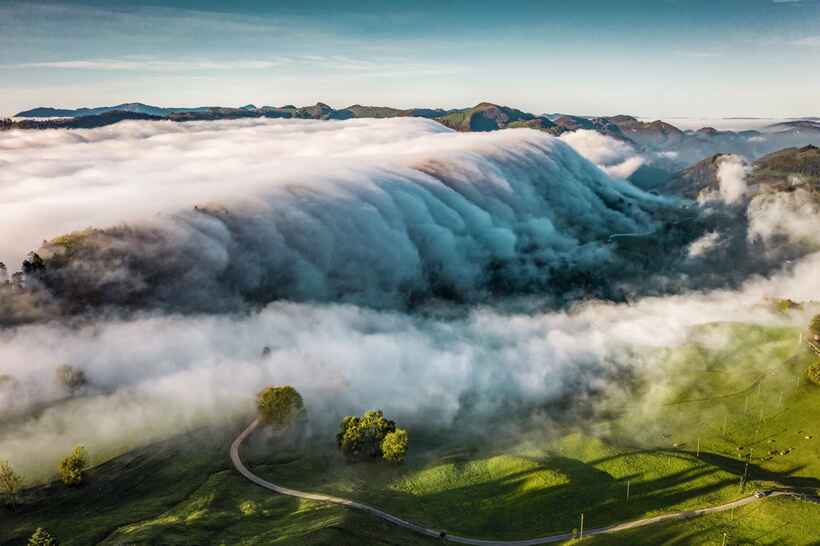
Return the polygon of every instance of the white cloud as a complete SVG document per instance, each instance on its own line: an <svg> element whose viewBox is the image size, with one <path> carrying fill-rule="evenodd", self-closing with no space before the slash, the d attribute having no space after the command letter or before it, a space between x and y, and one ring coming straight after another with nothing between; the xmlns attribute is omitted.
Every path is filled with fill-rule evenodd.
<svg viewBox="0 0 820 546"><path fill-rule="evenodd" d="M45 68L60 69L91 70L136 70L159 71L202 70L246 70L267 69L282 66L292 62L288 59L272 60L242 60L220 61L196 60L158 60L100 59L89 59L85 60L72 60L33 62L7 65L0 65L0 68L13 69Z"/></svg>
<svg viewBox="0 0 820 546"><path fill-rule="evenodd" d="M580 154L599 166L609 175L618 178L626 178L636 171L646 160L629 144L592 130L578 130L572 132L564 133L560 138L571 146Z"/></svg>
<svg viewBox="0 0 820 546"><path fill-rule="evenodd" d="M720 163L717 173L720 195L726 203L732 204L737 202L746 194L747 188L746 178L750 171L750 167L744 159L738 156L730 156L723 159Z"/></svg>
<svg viewBox="0 0 820 546"><path fill-rule="evenodd" d="M736 155L726 155L718 159L718 167L716 175L718 183L718 190L705 190L698 196L698 200L702 203L713 200L721 200L727 204L738 204L748 191L746 179L752 168L745 159Z"/></svg>
<svg viewBox="0 0 820 546"><path fill-rule="evenodd" d="M717 247L720 245L720 235L716 230L705 234L701 237L691 243L688 248L688 253L689 257L696 258L702 257L708 254Z"/></svg>

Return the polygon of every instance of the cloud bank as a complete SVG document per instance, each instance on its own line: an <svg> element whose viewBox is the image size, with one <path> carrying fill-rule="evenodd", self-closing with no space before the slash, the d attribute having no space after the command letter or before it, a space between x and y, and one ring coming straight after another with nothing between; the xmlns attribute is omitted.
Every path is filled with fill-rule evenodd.
<svg viewBox="0 0 820 546"><path fill-rule="evenodd" d="M426 119L349 120L344 121L252 120L201 123L129 122L95 130L10 133L0 138L7 162L0 176L0 251L12 263L46 239L89 226L106 228L46 246L39 252L52 262L43 282L51 289L79 300L131 305L135 302L184 310L234 309L242 301L266 302L278 299L353 302L388 308L431 297L465 300L485 299L491 294L549 289L560 293L580 282L600 278L600 284L634 272L635 264L614 252L608 236L657 230L656 212L680 210L678 201L645 193L625 182L612 179L560 140L532 129L460 135ZM602 160L618 155L599 153Z"/></svg>
<svg viewBox="0 0 820 546"><path fill-rule="evenodd" d="M605 135L593 130L578 130L563 134L560 138L571 146L580 154L603 169L610 176L622 179L626 178L635 172L639 167L645 163L645 159L629 144Z"/></svg>

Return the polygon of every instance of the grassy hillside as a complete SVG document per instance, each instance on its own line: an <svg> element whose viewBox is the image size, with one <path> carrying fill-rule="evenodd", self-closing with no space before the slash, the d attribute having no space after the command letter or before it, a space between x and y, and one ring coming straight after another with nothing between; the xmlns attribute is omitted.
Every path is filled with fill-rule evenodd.
<svg viewBox="0 0 820 546"><path fill-rule="evenodd" d="M658 354L648 380L635 385L639 397L622 397L612 392L599 420L561 429L516 422L522 432L495 443L474 433L454 435L411 429L411 454L402 467L373 463L345 464L334 452L331 439L312 447L310 455L269 445L246 451L253 471L282 485L337 494L371 503L433 527L481 538L522 538L572 530L583 511L588 529L652 514L719 504L771 484L820 488L820 388L806 381L803 372L814 357L797 343L799 330L736 324L702 326L688 345ZM0 544L21 544L37 525L46 527L67 544L292 544L296 545L431 544L435 542L340 508L276 496L243 480L229 465L227 447L236 430L203 431L129 453L95 469L85 487L73 491L57 484L27 491L17 511L0 511ZM663 524L588 541L593 544L720 544L725 531L729 543L815 544L820 523L820 505L775 499L695 520ZM748 461L749 482L742 492L739 485Z"/></svg>

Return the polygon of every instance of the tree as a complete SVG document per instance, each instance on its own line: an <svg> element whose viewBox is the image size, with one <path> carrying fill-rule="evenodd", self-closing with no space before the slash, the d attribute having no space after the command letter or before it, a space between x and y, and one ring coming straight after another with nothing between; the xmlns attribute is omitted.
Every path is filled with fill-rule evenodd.
<svg viewBox="0 0 820 546"><path fill-rule="evenodd" d="M37 528L33 535L29 538L28 546L58 546L59 544L56 538L55 538L43 528Z"/></svg>
<svg viewBox="0 0 820 546"><path fill-rule="evenodd" d="M8 462L4 460L0 460L0 492L7 496L10 505L13 506L16 504L17 494L22 486L23 482L21 476L14 471Z"/></svg>
<svg viewBox="0 0 820 546"><path fill-rule="evenodd" d="M86 385L88 381L84 371L69 365L62 365L57 367L56 372L56 378L59 384L63 385L72 392Z"/></svg>
<svg viewBox="0 0 820 546"><path fill-rule="evenodd" d="M407 432L403 429L398 428L393 432L388 433L384 438L381 445L381 449L384 459L391 462L399 463L403 462L408 448L408 437Z"/></svg>
<svg viewBox="0 0 820 546"><path fill-rule="evenodd" d="M27 257L22 263L22 270L27 275L32 275L37 274L45 270L45 261L35 252L30 252Z"/></svg>
<svg viewBox="0 0 820 546"><path fill-rule="evenodd" d="M815 341L820 341L820 314L814 316L810 322L809 329L812 336Z"/></svg>
<svg viewBox="0 0 820 546"><path fill-rule="evenodd" d="M811 381L817 385L820 385L820 361L817 361L808 368L806 372L808 377Z"/></svg>
<svg viewBox="0 0 820 546"><path fill-rule="evenodd" d="M361 417L347 416L342 420L337 438L337 446L342 454L349 459L355 459L384 457L383 442L387 436L397 431L395 422L385 418L381 409L364 413ZM402 435L390 439L391 457L403 458L406 449L399 455L401 448ZM406 445L406 432L402 431L403 439Z"/></svg>
<svg viewBox="0 0 820 546"><path fill-rule="evenodd" d="M257 397L257 405L260 416L263 422L276 428L283 429L291 425L296 418L304 414L304 403L300 394L292 386L269 386L261 391Z"/></svg>
<svg viewBox="0 0 820 546"><path fill-rule="evenodd" d="M75 486L82 483L84 475L84 470L87 465L87 452L83 446L76 446L70 455L63 459L59 465L59 470L60 476L64 484L70 486Z"/></svg>

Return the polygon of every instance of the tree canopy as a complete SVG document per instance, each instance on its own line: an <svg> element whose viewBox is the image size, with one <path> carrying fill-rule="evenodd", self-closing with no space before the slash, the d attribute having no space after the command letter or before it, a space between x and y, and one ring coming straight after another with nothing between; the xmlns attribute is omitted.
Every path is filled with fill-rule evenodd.
<svg viewBox="0 0 820 546"><path fill-rule="evenodd" d="M73 391L79 389L88 383L87 378L83 370L67 365L60 365L56 370L56 376L58 383Z"/></svg>
<svg viewBox="0 0 820 546"><path fill-rule="evenodd" d="M77 446L69 455L60 462L58 469L63 483L69 486L75 486L82 483L84 476L84 471L88 463L87 458L87 452L83 446Z"/></svg>
<svg viewBox="0 0 820 546"><path fill-rule="evenodd" d="M402 461L407 450L407 432L397 428L394 421L386 419L381 410L372 410L364 413L361 417L347 416L342 420L337 438L337 446L342 454L349 459L382 458L397 462Z"/></svg>
<svg viewBox="0 0 820 546"><path fill-rule="evenodd" d="M42 528L37 528L33 535L30 538L28 542L28 546L58 546L59 543L49 532Z"/></svg>
<svg viewBox="0 0 820 546"><path fill-rule="evenodd" d="M812 335L816 337L816 336L820 336L820 314L813 316L810 322L809 329Z"/></svg>
<svg viewBox="0 0 820 546"><path fill-rule="evenodd" d="M262 421L277 428L286 428L293 423L295 419L304 414L304 403L300 394L292 386L269 386L261 391L257 397L257 405Z"/></svg>
<svg viewBox="0 0 820 546"><path fill-rule="evenodd" d="M0 460L0 493L2 493L8 497L9 504L13 506L16 502L17 494L23 483L21 476L14 471L8 461Z"/></svg>
<svg viewBox="0 0 820 546"><path fill-rule="evenodd" d="M382 453L385 460L396 463L403 462L407 452L408 446L408 437L407 432L403 429L398 428L394 431L387 434L381 444Z"/></svg>

